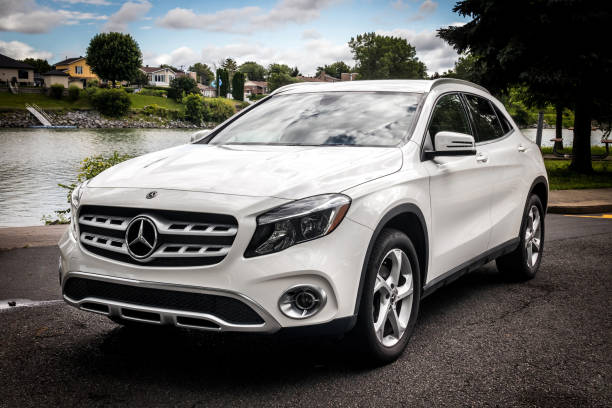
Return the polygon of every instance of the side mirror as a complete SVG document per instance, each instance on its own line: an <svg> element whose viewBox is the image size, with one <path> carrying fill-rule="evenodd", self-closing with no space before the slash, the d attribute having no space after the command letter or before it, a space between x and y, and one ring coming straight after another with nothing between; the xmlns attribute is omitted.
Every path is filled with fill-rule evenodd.
<svg viewBox="0 0 612 408"><path fill-rule="evenodd" d="M190 139L190 143L193 143L205 137L212 132L211 131L210 129L204 129L206 130L201 130L191 135Z"/></svg>
<svg viewBox="0 0 612 408"><path fill-rule="evenodd" d="M475 140L473 136L456 132L442 131L435 134L434 141L435 150L431 151L425 151L425 158L430 159L439 156L459 156L476 155Z"/></svg>

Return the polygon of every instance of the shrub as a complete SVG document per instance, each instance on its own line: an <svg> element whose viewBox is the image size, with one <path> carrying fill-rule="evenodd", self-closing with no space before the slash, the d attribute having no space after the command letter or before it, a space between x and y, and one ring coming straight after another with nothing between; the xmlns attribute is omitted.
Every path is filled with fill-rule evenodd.
<svg viewBox="0 0 612 408"><path fill-rule="evenodd" d="M162 97L167 96L168 92L167 90L144 88L146 89L142 89L139 93L141 95Z"/></svg>
<svg viewBox="0 0 612 408"><path fill-rule="evenodd" d="M236 109L239 111L249 106L250 105L248 102L244 101L236 101L235 104Z"/></svg>
<svg viewBox="0 0 612 408"><path fill-rule="evenodd" d="M99 90L99 88L95 87L88 87L84 89L83 92L86 98L91 102L93 101L93 95L97 93Z"/></svg>
<svg viewBox="0 0 612 408"><path fill-rule="evenodd" d="M64 85L60 84L52 84L50 88L50 95L55 98L60 100L63 95L64 89Z"/></svg>
<svg viewBox="0 0 612 408"><path fill-rule="evenodd" d="M189 121L198 125L200 124L204 118L205 107L204 104L204 99L200 95L192 94L187 96L182 100L185 105L185 111L184 113L185 119Z"/></svg>
<svg viewBox="0 0 612 408"><path fill-rule="evenodd" d="M75 85L71 85L68 89L68 99L72 101L75 101L79 99L80 93L80 89L79 87Z"/></svg>
<svg viewBox="0 0 612 408"><path fill-rule="evenodd" d="M92 80L88 80L87 83L86 87L89 88L95 87L99 87L99 81L94 79Z"/></svg>
<svg viewBox="0 0 612 408"><path fill-rule="evenodd" d="M160 106L156 104L150 104L152 105L147 105L142 109L142 113L149 116L155 116L163 118L172 119L178 119L179 115L178 111L165 108Z"/></svg>
<svg viewBox="0 0 612 408"><path fill-rule="evenodd" d="M249 96L249 100L254 101L256 101L264 98L268 96L267 94L252 94Z"/></svg>
<svg viewBox="0 0 612 408"><path fill-rule="evenodd" d="M204 110L204 120L208 122L215 122L219 123L224 121L233 115L237 111L234 105L231 101L224 98L203 98Z"/></svg>
<svg viewBox="0 0 612 408"><path fill-rule="evenodd" d="M128 93L134 93L134 88L122 88Z"/></svg>
<svg viewBox="0 0 612 408"><path fill-rule="evenodd" d="M59 183L58 186L67 190L67 201L70 203L72 192L78 183L81 183L94 177L103 171L126 160L133 158L133 156L126 154L120 154L115 151L112 155L108 156L97 155L97 156L86 157L80 164L79 169L80 171L75 182L68 185ZM55 215L44 215L41 220L46 224L66 224L70 222L68 215L71 209L67 209L65 210L58 210L54 211Z"/></svg>
<svg viewBox="0 0 612 408"><path fill-rule="evenodd" d="M186 76L175 78L170 82L170 88L168 91L168 96L176 100L181 100L183 96L183 92L185 95L192 94L199 94L199 90L196 82L193 78Z"/></svg>
<svg viewBox="0 0 612 408"><path fill-rule="evenodd" d="M127 114L131 105L131 101L127 93L121 89L101 89L93 94L91 97L91 102L95 109L97 109L102 114L113 117L119 117Z"/></svg>

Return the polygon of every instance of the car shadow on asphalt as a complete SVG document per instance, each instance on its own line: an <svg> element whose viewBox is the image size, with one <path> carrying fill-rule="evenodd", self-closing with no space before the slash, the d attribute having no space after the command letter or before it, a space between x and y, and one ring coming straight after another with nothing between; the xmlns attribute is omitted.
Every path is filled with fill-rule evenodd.
<svg viewBox="0 0 612 408"><path fill-rule="evenodd" d="M352 348L344 341L337 338L321 338L317 337L295 338L273 335L221 333L148 327L111 327L93 343L74 348L74 366L88 367L97 373L119 378L161 381L176 386L215 388L225 388L232 384L244 386L299 384L303 379L341 373L349 375L372 369L363 364ZM422 345L414 344L417 337L419 343L426 342L419 334L419 326L434 324L438 314L455 304L502 285L511 285L504 281L494 267L485 266L439 290L424 300L421 306L421 314L412 340L402 358L409 358L410 352L417 352ZM91 337L81 341L93 341Z"/></svg>

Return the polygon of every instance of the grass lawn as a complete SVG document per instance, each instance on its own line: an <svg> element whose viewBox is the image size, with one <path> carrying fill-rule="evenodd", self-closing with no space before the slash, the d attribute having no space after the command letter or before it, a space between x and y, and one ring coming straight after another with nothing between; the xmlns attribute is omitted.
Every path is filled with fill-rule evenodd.
<svg viewBox="0 0 612 408"><path fill-rule="evenodd" d="M131 109L141 109L148 105L156 104L157 105L164 108L173 110L184 111L184 105L178 103L174 100L170 98L166 98L154 96L143 95L133 94L129 94L132 104Z"/></svg>
<svg viewBox="0 0 612 408"><path fill-rule="evenodd" d="M62 109L66 110L77 109L93 109L86 98L82 97L76 101L72 102L65 97L59 100L42 94L22 94L16 95L6 92L0 92L0 109L25 109L25 103L35 104L46 110L58 110ZM132 104L132 109L140 110L147 105L155 104L168 109L182 111L184 110L184 105L178 103L172 99L153 96L139 95L129 94Z"/></svg>
<svg viewBox="0 0 612 408"><path fill-rule="evenodd" d="M600 155L605 153L605 147L603 146L591 146L591 151L593 155ZM551 147L541 147L541 150L543 154L553 154L553 148ZM566 147L561 151L565 154L571 154L572 152L572 147L570 147L572 146Z"/></svg>
<svg viewBox="0 0 612 408"><path fill-rule="evenodd" d="M70 101L65 98L59 100L42 94L22 94L14 95L8 92L0 92L0 109L25 109L25 103L36 104L42 108L50 110L68 109L91 109L91 107L86 99L82 98L74 102Z"/></svg>
<svg viewBox="0 0 612 408"><path fill-rule="evenodd" d="M612 188L612 162L604 161L596 161L592 163L595 173L588 175L577 174L569 170L570 160L545 160L545 164L549 178L549 186L551 190L577 189L598 188Z"/></svg>

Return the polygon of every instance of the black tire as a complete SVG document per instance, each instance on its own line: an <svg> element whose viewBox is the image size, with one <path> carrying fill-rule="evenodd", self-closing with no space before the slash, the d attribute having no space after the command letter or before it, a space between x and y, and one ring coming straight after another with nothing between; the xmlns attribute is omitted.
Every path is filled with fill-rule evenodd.
<svg viewBox="0 0 612 408"><path fill-rule="evenodd" d="M378 365L390 363L398 358L404 350L412 334L417 320L422 289L419 263L416 251L410 239L403 232L393 229L384 229L380 234L375 243L368 261L364 285L359 308L359 312L356 325L349 335L349 339L358 353L363 355L363 362L369 365ZM401 316L401 308L411 305L406 327L396 344L389 346L384 345L377 336L374 326L376 322L374 315L384 309L379 307L377 312L375 302L382 295L373 293L379 272L379 268L388 255L396 249L401 250L406 256L409 261L412 278L412 300L407 298L397 310L393 304L393 311ZM382 337L388 328L386 320L382 328ZM401 284L397 283L396 294ZM394 302L396 297L391 298ZM404 279L404 284L408 280ZM399 320L396 316L395 321Z"/></svg>
<svg viewBox="0 0 612 408"><path fill-rule="evenodd" d="M508 279L514 281L523 281L533 279L536 275L539 269L541 263L545 240L545 213L541 201L537 195L531 195L527 203L524 213L519 236L519 246L512 252L496 259L496 264L499 271ZM534 208L537 209L539 217L539 223L538 227L539 231L539 246L537 260L533 263L533 254L529 262L528 249L530 244L533 252L535 246L533 236L529 231L532 227L531 222L532 217L531 212ZM532 243L529 243L530 239Z"/></svg>

